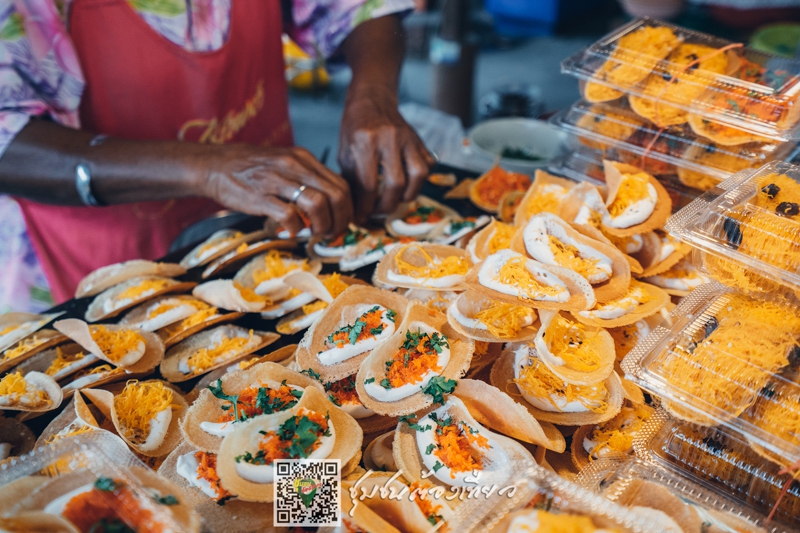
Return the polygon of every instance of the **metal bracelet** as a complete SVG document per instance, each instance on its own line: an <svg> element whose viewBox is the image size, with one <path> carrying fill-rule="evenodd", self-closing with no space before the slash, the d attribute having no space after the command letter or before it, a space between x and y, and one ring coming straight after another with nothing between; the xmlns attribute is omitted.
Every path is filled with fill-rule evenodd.
<svg viewBox="0 0 800 533"><path fill-rule="evenodd" d="M75 167L75 186L81 200L85 206L89 206L96 207L104 205L93 194L91 188L91 172L90 168L87 164L81 163ZM89 146L94 147L101 145L109 136L101 134L92 138L88 143Z"/></svg>

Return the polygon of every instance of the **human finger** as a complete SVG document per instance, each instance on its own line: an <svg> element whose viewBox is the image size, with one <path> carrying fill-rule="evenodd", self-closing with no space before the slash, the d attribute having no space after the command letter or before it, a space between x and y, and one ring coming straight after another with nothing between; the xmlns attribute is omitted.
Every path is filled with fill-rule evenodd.
<svg viewBox="0 0 800 533"><path fill-rule="evenodd" d="M380 142L381 143L379 147L383 169L384 190L381 194L378 202L377 211L381 213L388 213L393 211L401 201L405 192L406 186L406 177L402 159L401 148L398 144L396 134L393 130L392 132L384 135Z"/></svg>
<svg viewBox="0 0 800 533"><path fill-rule="evenodd" d="M403 201L410 201L414 199L418 196L432 165L428 163L428 159L424 156L429 155L426 150L420 151L418 146L410 144L404 148L403 154L407 176L407 184Z"/></svg>

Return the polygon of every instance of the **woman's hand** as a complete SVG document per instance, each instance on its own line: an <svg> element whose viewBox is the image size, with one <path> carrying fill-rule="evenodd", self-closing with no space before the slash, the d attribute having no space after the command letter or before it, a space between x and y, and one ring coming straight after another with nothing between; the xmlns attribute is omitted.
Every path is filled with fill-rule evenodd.
<svg viewBox="0 0 800 533"><path fill-rule="evenodd" d="M345 107L340 136L339 162L343 175L347 177L354 189L357 209L356 215L359 220L365 220L372 212L387 213L393 211L400 202L412 200L418 195L430 168L435 162L414 130L407 124L398 111L398 102L395 92L385 87L373 86L350 89Z"/></svg>
<svg viewBox="0 0 800 533"><path fill-rule="evenodd" d="M241 144L216 146L205 159L206 170L200 181L200 193L230 208L254 215L265 215L276 220L292 234L298 233L304 226L297 209L306 214L311 222L312 232L316 235L333 235L343 233L354 215L349 187L346 181L319 162L304 148L268 148ZM292 196L303 184L306 188L295 202L296 208L291 202Z"/></svg>

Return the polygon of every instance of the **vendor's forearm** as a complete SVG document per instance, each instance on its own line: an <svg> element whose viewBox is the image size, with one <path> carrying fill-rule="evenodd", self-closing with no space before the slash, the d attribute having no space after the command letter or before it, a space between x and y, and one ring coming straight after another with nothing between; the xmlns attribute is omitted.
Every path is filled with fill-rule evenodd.
<svg viewBox="0 0 800 533"><path fill-rule="evenodd" d="M404 39L403 28L399 17L395 15L389 15L361 23L351 33L342 45L342 50L353 73L350 89L351 94L360 90L381 89L388 89L394 93L398 91L399 77L404 55Z"/></svg>
<svg viewBox="0 0 800 533"><path fill-rule="evenodd" d="M33 119L14 139L0 160L0 192L27 198L45 203L68 205L82 205L75 186L75 167L82 163L90 167L92 178L92 191L100 201L110 204L139 201L160 200L196 195L197 173L194 169L202 155L215 147L172 141L131 141L109 138L97 146L90 146L89 142L96 134L69 128L50 122Z"/></svg>

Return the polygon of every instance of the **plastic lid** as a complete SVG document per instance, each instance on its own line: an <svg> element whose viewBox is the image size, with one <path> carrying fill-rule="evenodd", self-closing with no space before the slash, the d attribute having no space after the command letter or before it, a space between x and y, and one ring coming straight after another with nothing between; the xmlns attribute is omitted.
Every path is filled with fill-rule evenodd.
<svg viewBox="0 0 800 533"><path fill-rule="evenodd" d="M667 231L677 238L704 252L702 256L703 265L709 274L724 283L753 293L780 294L793 298L780 284L800 294L800 167L780 162L772 162L756 170L742 171L701 196L670 218L666 226Z"/></svg>
<svg viewBox="0 0 800 533"><path fill-rule="evenodd" d="M596 461L583 471L576 482L599 492L612 501L625 505L649 507L660 510L681 524L702 521L705 527L714 526L713 531L762 531L758 527L763 526L766 517L744 505L691 480L685 475L680 474L663 465L638 458L633 458L624 461L603 459ZM791 531L781 525L773 524L765 530L774 533ZM660 428L664 423L663 419L658 422Z"/></svg>
<svg viewBox="0 0 800 533"><path fill-rule="evenodd" d="M699 173L715 181L720 181L741 170L758 167L774 159L784 159L795 148L795 143L750 143L733 146L718 145L703 137L699 137L686 125L669 127L661 131L651 123L637 115L622 100L613 102L593 104L579 100L568 110L556 115L551 119L552 123L576 135L584 145L602 150L612 147L634 156L628 158L628 163L636 165L656 174L676 173L680 174ZM663 164L658 166L649 159Z"/></svg>
<svg viewBox="0 0 800 533"><path fill-rule="evenodd" d="M740 46L729 41L669 24L645 18L632 21L562 62L562 71L589 82L584 89L585 98L591 102L610 101L628 94L636 111L661 126L688 122L696 133L727 143L741 142L755 137L740 134L745 132L778 140L796 139L799 133L800 108L795 104L800 92L800 62Z"/></svg>
<svg viewBox="0 0 800 533"><path fill-rule="evenodd" d="M797 339L800 335L800 316L796 307L761 300L734 291L713 281L696 289L675 308L665 323L656 328L627 355L621 365L626 377L645 389L661 397L664 408L675 417L706 426L721 425L738 432L761 456L788 466L800 460L800 386L786 374L795 371L800 361Z"/></svg>
<svg viewBox="0 0 800 533"><path fill-rule="evenodd" d="M792 481L787 492L782 499L771 522L765 527L764 522L774 506L784 485L792 477L788 474L778 475L780 467L762 458L735 434L722 428L706 428L670 418L661 411L649 419L649 428L638 436L634 444L641 466L634 467L633 476L646 475L680 493L682 498L712 504L717 508L748 519L772 532L796 531L800 524L800 482ZM621 477L631 475L622 470Z"/></svg>

